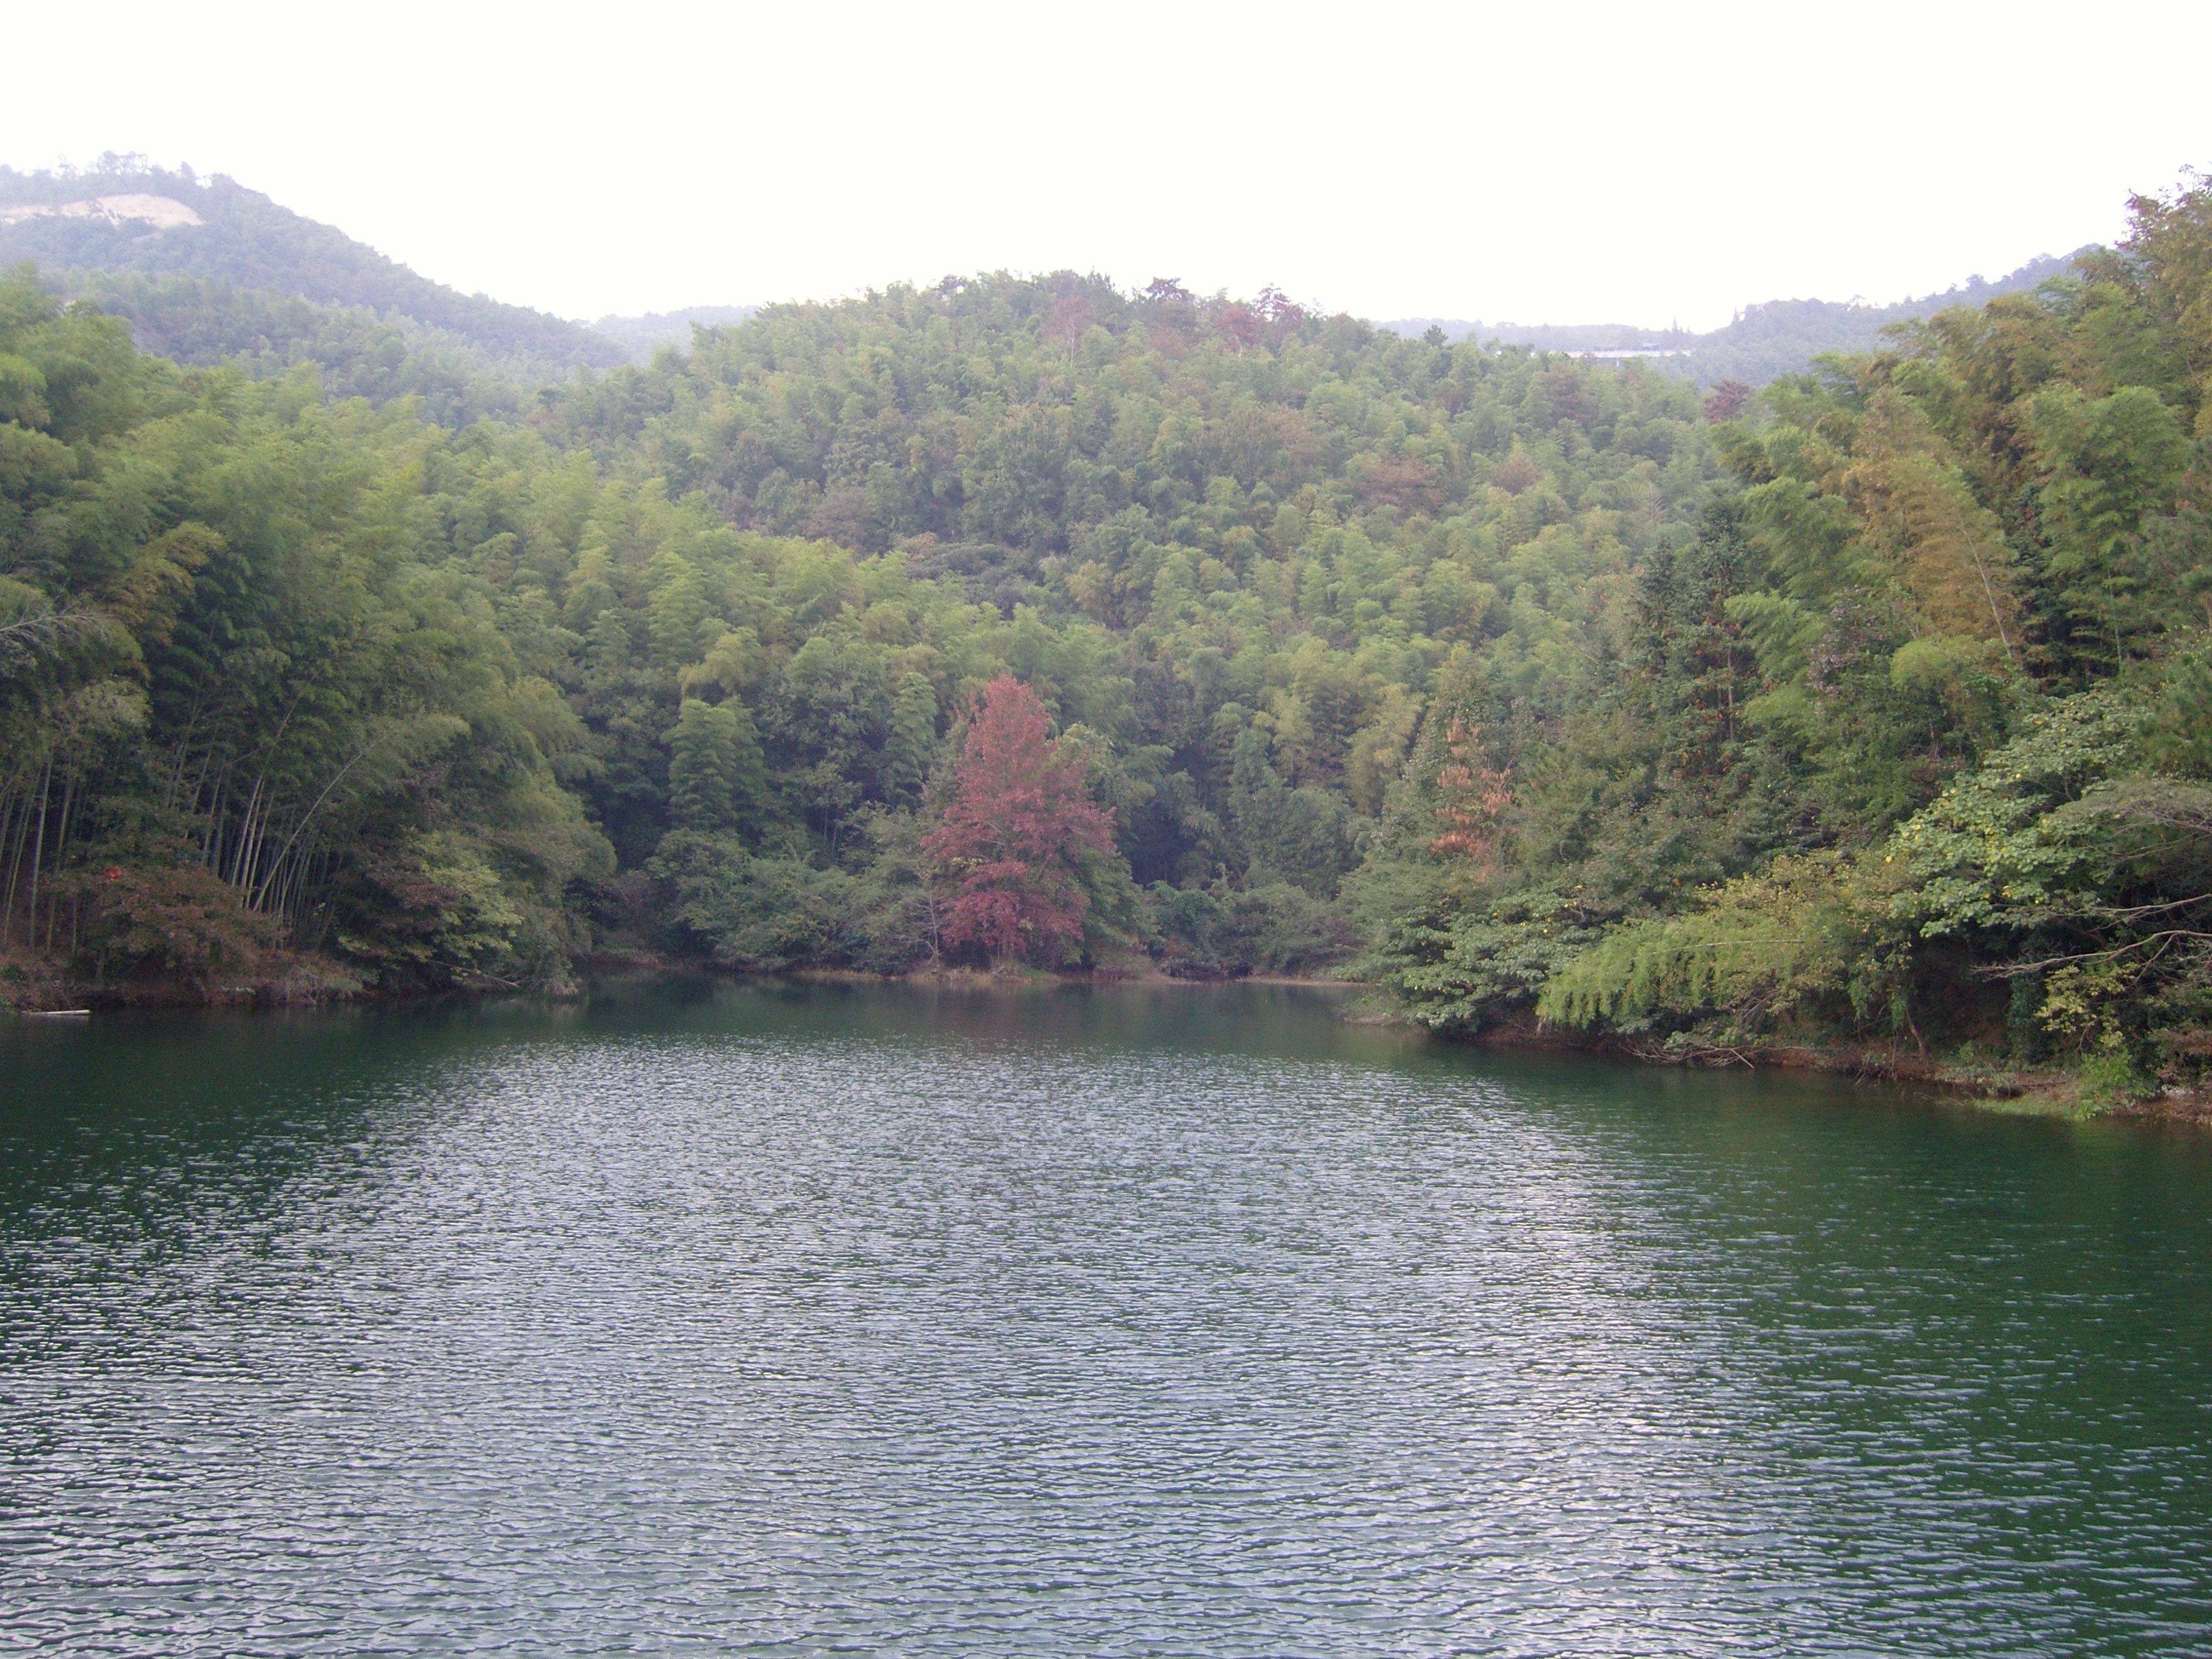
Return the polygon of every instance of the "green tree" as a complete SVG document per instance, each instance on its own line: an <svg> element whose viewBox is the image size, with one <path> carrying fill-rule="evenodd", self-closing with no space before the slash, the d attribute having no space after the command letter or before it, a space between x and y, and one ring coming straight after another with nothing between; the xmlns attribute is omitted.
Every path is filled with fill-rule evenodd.
<svg viewBox="0 0 2212 1659"><path fill-rule="evenodd" d="M670 806L677 829L722 835L757 826L764 779L759 741L745 709L736 702L713 704L689 697L681 705L678 726L669 733Z"/></svg>

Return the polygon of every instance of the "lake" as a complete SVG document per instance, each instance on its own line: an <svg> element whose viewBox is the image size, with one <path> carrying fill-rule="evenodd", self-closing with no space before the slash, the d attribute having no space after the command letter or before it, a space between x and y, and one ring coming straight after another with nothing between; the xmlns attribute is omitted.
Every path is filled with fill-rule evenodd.
<svg viewBox="0 0 2212 1659"><path fill-rule="evenodd" d="M701 981L617 981L576 1004L498 1003L287 1015L126 1016L0 1030L0 1650L221 1656L436 1652L995 1655L2179 1654L2212 1651L2212 1135L1998 1115L1842 1081L1484 1054L1344 1022L1331 994L1293 987L1109 988L1004 994Z"/></svg>

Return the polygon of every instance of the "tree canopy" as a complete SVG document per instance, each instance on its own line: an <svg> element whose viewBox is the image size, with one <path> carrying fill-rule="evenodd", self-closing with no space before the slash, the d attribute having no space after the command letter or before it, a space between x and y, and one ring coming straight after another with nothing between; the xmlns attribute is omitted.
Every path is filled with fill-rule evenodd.
<svg viewBox="0 0 2212 1659"><path fill-rule="evenodd" d="M1384 332L1264 293L1241 300L1078 275L982 275L699 327L685 349L524 397L347 367L214 342L190 365L136 349L125 323L19 270L0 292L0 860L9 948L104 975L236 976L249 960L386 985L548 979L592 949L896 971L936 957L1103 963L1138 953L1194 975L1363 963L1415 1016L1449 1030L1539 1018L1694 1047L1817 1035L2086 1055L2147 1075L2204 1051L2203 805L2212 708L2212 465L2207 454L2206 185L2135 201L2130 237L2035 288L1895 327L1880 349L1713 394L1646 367Z"/></svg>
<svg viewBox="0 0 2212 1659"><path fill-rule="evenodd" d="M1020 957L1053 966L1078 954L1097 869L1112 855L1112 814L1090 799L1085 757L1066 738L1051 738L1048 711L1034 690L1010 676L1001 676L982 689L972 707L955 768L951 797L923 844L951 878L955 889L942 925L942 939L951 945L975 945L1000 962Z"/></svg>

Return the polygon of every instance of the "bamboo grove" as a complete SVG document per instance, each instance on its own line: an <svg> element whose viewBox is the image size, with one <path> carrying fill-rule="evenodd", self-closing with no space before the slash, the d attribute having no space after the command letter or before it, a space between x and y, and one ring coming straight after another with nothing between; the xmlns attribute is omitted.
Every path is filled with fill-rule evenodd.
<svg viewBox="0 0 2212 1659"><path fill-rule="evenodd" d="M634 367L459 404L343 396L364 380L325 361L186 368L134 349L126 324L17 271L0 293L0 848L9 972L113 986L334 988L553 981L595 949L899 972L945 952L941 825L977 694L1009 679L1035 692L1115 831L1042 966L1152 961L1190 975L1359 966L1415 1017L1451 1031L1536 1020L1695 1051L1846 1039L2069 1061L2142 1084L2203 1063L2212 745L2211 191L2191 179L2133 204L2131 235L2035 289L1893 330L1884 348L1753 391L1541 353L1396 337L1266 294L1247 302L1077 276L985 276L768 311Z"/></svg>

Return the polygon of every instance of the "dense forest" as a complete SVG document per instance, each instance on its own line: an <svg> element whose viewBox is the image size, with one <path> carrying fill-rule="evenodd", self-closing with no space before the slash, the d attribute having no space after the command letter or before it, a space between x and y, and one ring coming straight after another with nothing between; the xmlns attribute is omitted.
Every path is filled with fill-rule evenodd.
<svg viewBox="0 0 2212 1659"><path fill-rule="evenodd" d="M618 344L635 362L646 363L664 346L689 348L695 327L713 327L736 325L750 319L759 307L750 306L701 306L668 313L651 313L637 316L605 315L591 324L592 330Z"/></svg>
<svg viewBox="0 0 2212 1659"><path fill-rule="evenodd" d="M1354 967L1441 1030L1544 1024L1692 1056L1844 1042L2021 1066L2064 1060L2115 1091L2193 1076L2212 1048L2212 187L2134 201L2130 235L2035 288L1893 328L1879 348L1752 388L1383 331L1289 302L1003 274L762 311L636 364L526 392L502 381L372 386L313 356L137 349L125 319L55 298L27 267L0 287L0 875L12 982L315 994L349 988L558 982L595 951L890 972L960 961L1221 974ZM174 278L148 271L131 303L143 329ZM388 356L393 376L441 349L417 337ZM180 332L210 313L198 292L171 307Z"/></svg>

